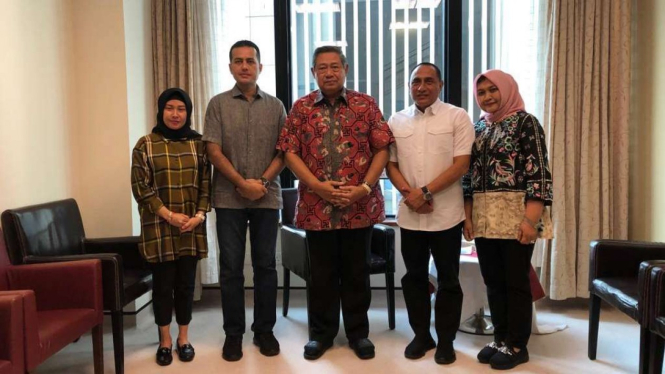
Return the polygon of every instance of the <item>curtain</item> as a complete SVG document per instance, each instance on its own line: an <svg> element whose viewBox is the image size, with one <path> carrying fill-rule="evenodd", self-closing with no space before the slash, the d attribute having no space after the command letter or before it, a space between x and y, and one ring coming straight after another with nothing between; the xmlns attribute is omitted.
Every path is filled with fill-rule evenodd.
<svg viewBox="0 0 665 374"><path fill-rule="evenodd" d="M189 58L191 71L189 85L189 92L194 103L193 107L192 120L196 130L203 133L205 113L209 101L215 95L218 84L218 54L215 30L219 25L219 15L216 2L205 0L190 0L191 16L190 33L191 39L189 53ZM219 282L219 269L218 264L219 250L216 227L216 216L214 210L207 214L206 222L208 245L208 258L200 260L195 292L195 299L200 299L202 284L214 284Z"/></svg>
<svg viewBox="0 0 665 374"><path fill-rule="evenodd" d="M607 0L547 0L547 37L544 46L546 67L544 76L545 88L543 125L548 135L550 162L554 184L554 200L552 211L554 226L554 238L544 252L541 280L552 299L559 300L574 297L588 297L589 249L590 241L601 238L627 239L628 229L629 143L630 57L632 2Z"/></svg>
<svg viewBox="0 0 665 374"><path fill-rule="evenodd" d="M190 0L152 0L152 39L155 103L161 92L170 87L178 87L186 90L189 86L190 73L189 64L189 39L188 35L190 7Z"/></svg>

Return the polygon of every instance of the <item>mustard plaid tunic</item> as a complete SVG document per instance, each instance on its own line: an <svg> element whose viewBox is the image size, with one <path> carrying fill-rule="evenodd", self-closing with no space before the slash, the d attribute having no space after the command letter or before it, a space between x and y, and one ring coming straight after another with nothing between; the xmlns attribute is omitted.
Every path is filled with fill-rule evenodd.
<svg viewBox="0 0 665 374"><path fill-rule="evenodd" d="M169 140L158 134L152 133L140 138L133 150L131 175L133 195L138 203L141 222L141 240L139 246L140 253L148 262L155 263L175 260L181 256L196 256L200 258L207 258L206 223L199 224L192 232L180 233L179 228L171 225L155 213L163 206L175 213L181 213L193 218L197 211L210 211L210 181L211 172L205 149L205 144L200 138L189 140Z"/></svg>

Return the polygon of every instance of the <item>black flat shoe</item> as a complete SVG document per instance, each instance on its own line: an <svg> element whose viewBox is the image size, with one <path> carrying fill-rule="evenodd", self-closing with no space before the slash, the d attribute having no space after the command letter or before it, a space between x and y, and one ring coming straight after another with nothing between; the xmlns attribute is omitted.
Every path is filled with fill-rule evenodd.
<svg viewBox="0 0 665 374"><path fill-rule="evenodd" d="M177 346L177 351L179 360L183 362L189 362L193 360L195 355L195 351L193 347L190 343L186 343L180 346Z"/></svg>
<svg viewBox="0 0 665 374"><path fill-rule="evenodd" d="M171 364L173 359L172 353L172 349L169 347L159 347L156 354L156 361L158 365L163 366L167 366Z"/></svg>
<svg viewBox="0 0 665 374"><path fill-rule="evenodd" d="M488 364L490 363L490 359L497 353L498 353L502 345L496 343L496 342L492 342L488 344L478 353L477 358L479 362L484 364Z"/></svg>
<svg viewBox="0 0 665 374"><path fill-rule="evenodd" d="M490 365L492 369L499 370L508 370L513 368L516 366L529 361L529 356L528 352L526 348L522 348L519 352L515 352L513 348L506 346L502 346L499 350L490 360Z"/></svg>

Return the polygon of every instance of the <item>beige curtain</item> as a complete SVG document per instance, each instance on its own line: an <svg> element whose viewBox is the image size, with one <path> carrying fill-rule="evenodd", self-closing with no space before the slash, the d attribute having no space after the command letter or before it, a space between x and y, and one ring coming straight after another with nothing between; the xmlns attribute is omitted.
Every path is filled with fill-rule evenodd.
<svg viewBox="0 0 665 374"><path fill-rule="evenodd" d="M217 86L217 45L215 30L219 25L219 10L216 2L205 0L153 0L152 7L153 62L155 78L155 93L157 97L164 89L171 87L181 87L189 93L193 103L192 118L192 128L201 133L204 127L205 109ZM218 247L215 214L210 212L207 221L209 257L200 261L197 276L195 299L201 299L201 285L217 283L219 278L218 263Z"/></svg>
<svg viewBox="0 0 665 374"><path fill-rule="evenodd" d="M189 24L189 31L190 37L188 57L190 70L188 90L194 104L192 119L195 130L203 132L205 113L209 100L216 94L219 62L215 27L219 27L220 22L216 2L207 0L190 0L191 20Z"/></svg>
<svg viewBox="0 0 665 374"><path fill-rule="evenodd" d="M206 0L191 0L190 5L191 13L189 50L190 76L188 90L193 102L193 111L192 115L193 127L199 132L203 133L205 113L209 101L216 93L219 61L215 28L220 27L220 22L217 2ZM208 258L200 261L199 272L197 276L197 291L195 295L198 300L201 284L214 284L219 282L219 270L218 263L219 253L216 226L216 218L214 210L207 215L206 221L208 238Z"/></svg>
<svg viewBox="0 0 665 374"><path fill-rule="evenodd" d="M155 103L161 92L168 88L177 87L187 90L190 84L189 43L188 29L190 25L190 0L152 0L152 36L154 84Z"/></svg>
<svg viewBox="0 0 665 374"><path fill-rule="evenodd" d="M552 210L555 235L545 252L541 280L552 299L559 300L574 297L588 297L589 245L591 240L602 238L626 239L628 230L629 126L631 15L632 2L609 0L548 0L547 13L548 41L546 45L546 62L544 112L543 124L549 137L550 166L553 174L555 199Z"/></svg>

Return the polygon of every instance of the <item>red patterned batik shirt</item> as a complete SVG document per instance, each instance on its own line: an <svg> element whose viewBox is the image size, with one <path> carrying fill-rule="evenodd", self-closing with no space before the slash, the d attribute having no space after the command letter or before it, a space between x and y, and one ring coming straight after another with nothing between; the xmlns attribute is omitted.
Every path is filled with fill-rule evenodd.
<svg viewBox="0 0 665 374"><path fill-rule="evenodd" d="M277 144L277 149L297 154L319 181L331 180L344 182L348 185L357 186L364 181L373 157L372 148L381 149L394 142L394 138L375 101L371 96L350 90L345 89L333 105L317 90L301 98L295 102L289 114ZM302 182L298 186L299 197L296 210L296 226L301 229L319 231L326 230L363 228L385 220L384 200L379 185L375 184L371 193L345 208L341 209L324 200Z"/></svg>

